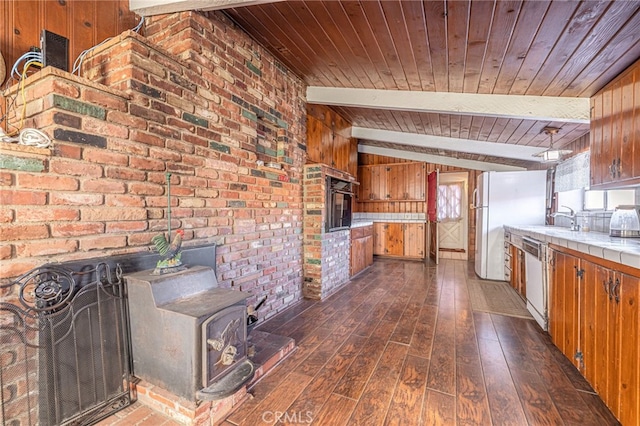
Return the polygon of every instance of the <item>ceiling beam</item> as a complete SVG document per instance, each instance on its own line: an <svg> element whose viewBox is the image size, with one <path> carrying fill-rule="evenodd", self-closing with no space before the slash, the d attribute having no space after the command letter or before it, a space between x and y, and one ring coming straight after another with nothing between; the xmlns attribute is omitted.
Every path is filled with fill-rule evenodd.
<svg viewBox="0 0 640 426"><path fill-rule="evenodd" d="M526 168L515 166L471 160L459 159L449 157L426 154L400 150L364 145L358 145L358 153L372 154L405 159L443 165L452 166L475 170L486 171L515 171L526 170Z"/></svg>
<svg viewBox="0 0 640 426"><path fill-rule="evenodd" d="M420 147L462 152L466 153L484 155L538 162L541 161L541 157L533 157L534 154L544 151L547 148L539 147L533 147L502 143L487 142L465 139L461 139L418 134L358 127L352 127L351 132L351 136L358 139L392 143Z"/></svg>
<svg viewBox="0 0 640 426"><path fill-rule="evenodd" d="M129 6L130 10L141 16L150 16L154 15L172 13L190 10L216 10L255 5L255 4L270 3L283 0L129 0Z"/></svg>
<svg viewBox="0 0 640 426"><path fill-rule="evenodd" d="M455 93L410 91L343 88L308 86L307 91L307 102L313 104L392 110L412 111L416 112L484 116L586 124L590 123L590 98L582 98L487 94Z"/></svg>

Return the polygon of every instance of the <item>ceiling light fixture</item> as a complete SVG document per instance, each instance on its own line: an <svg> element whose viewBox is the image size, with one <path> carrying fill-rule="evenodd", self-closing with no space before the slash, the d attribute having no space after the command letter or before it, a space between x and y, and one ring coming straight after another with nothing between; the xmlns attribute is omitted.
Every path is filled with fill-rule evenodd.
<svg viewBox="0 0 640 426"><path fill-rule="evenodd" d="M533 155L542 159L541 161L546 163L551 162L556 162L561 160L563 156L571 153L573 151L569 150L554 149L553 144L553 136L558 133L560 129L556 127L547 126L543 128L543 132L550 136L550 145L549 149Z"/></svg>

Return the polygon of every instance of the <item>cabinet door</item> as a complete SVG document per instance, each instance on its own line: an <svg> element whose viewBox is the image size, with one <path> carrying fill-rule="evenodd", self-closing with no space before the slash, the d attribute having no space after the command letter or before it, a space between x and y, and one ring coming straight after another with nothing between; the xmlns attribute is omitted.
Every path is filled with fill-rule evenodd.
<svg viewBox="0 0 640 426"><path fill-rule="evenodd" d="M385 200L387 195L386 176L386 166L371 166L371 200Z"/></svg>
<svg viewBox="0 0 640 426"><path fill-rule="evenodd" d="M395 164L393 165L387 165L385 169L386 175L386 187L387 189L386 200L405 200L407 196L405 189L405 184L407 179L405 166L401 164Z"/></svg>
<svg viewBox="0 0 640 426"><path fill-rule="evenodd" d="M549 310L550 324L549 332L555 345L560 349L563 354L577 366L576 354L578 350L578 331L579 327L578 318L578 273L580 266L579 259L567 254L553 251L552 281L550 285L550 296L551 301Z"/></svg>
<svg viewBox="0 0 640 426"><path fill-rule="evenodd" d="M364 242L365 248L364 246L365 252L365 266L367 267L372 265L373 263L373 256L374 248L373 250L374 244L374 239L373 235L369 235L365 237L364 236L365 244Z"/></svg>
<svg viewBox="0 0 640 426"><path fill-rule="evenodd" d="M343 171L348 172L349 168L350 152L351 145L350 138L344 136L340 134L336 133L333 139L333 167Z"/></svg>
<svg viewBox="0 0 640 426"><path fill-rule="evenodd" d="M359 166L358 169L358 177L360 185L358 187L358 200L362 202L372 200L372 187L371 170L371 166Z"/></svg>
<svg viewBox="0 0 640 426"><path fill-rule="evenodd" d="M355 275L364 269L365 255L364 244L364 240L361 238L351 239L351 276Z"/></svg>
<svg viewBox="0 0 640 426"><path fill-rule="evenodd" d="M324 127L323 122L308 114L307 119L307 158L312 162L323 163L322 150L322 140Z"/></svg>
<svg viewBox="0 0 640 426"><path fill-rule="evenodd" d="M640 129L637 123L640 116L640 112L636 112L634 122L634 109L640 109L636 104L640 104L640 99L636 97L634 101L634 79L636 77L635 85L640 84L637 79L640 75L640 70L635 70L635 77L633 73L629 73L621 79L621 94L620 113L618 141L619 146L618 155L620 160L620 164L617 178L622 181L632 178L637 174L640 174L640 169L634 168L634 157L639 156L634 154L634 141L640 143L640 139L636 139L634 133L636 132L640 133Z"/></svg>
<svg viewBox="0 0 640 426"><path fill-rule="evenodd" d="M426 167L424 163L409 163L406 167L406 185L407 199L411 200L424 201L425 199L425 175Z"/></svg>
<svg viewBox="0 0 640 426"><path fill-rule="evenodd" d="M640 342L639 337L640 329L638 312L640 297L640 278L624 274L619 274L620 285L615 296L618 296L620 317L618 329L620 330L619 337L619 376L620 380L619 387L620 391L619 410L618 418L623 425L632 425L640 423L640 369L639 365L640 355Z"/></svg>
<svg viewBox="0 0 640 426"><path fill-rule="evenodd" d="M425 226L421 223L408 223L404 225L404 257L424 258L425 254Z"/></svg>
<svg viewBox="0 0 640 426"><path fill-rule="evenodd" d="M374 239L373 246L373 255L384 255L385 253L387 234L387 224L382 222L375 222L373 225L373 235Z"/></svg>
<svg viewBox="0 0 640 426"><path fill-rule="evenodd" d="M404 231L402 223L388 223L386 231L387 233L385 253L390 256L403 256L404 252Z"/></svg>

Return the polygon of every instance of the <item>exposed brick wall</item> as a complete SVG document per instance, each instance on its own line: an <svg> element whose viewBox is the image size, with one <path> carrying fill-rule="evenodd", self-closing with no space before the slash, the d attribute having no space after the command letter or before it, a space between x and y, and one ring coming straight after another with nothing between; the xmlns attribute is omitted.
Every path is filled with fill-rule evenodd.
<svg viewBox="0 0 640 426"><path fill-rule="evenodd" d="M27 115L25 126L41 128L54 139L53 150L18 147L2 150L0 158L0 241L0 278L12 277L43 263L149 250L151 238L167 228L166 173L171 173L172 229L184 228L186 244L216 242L219 284L256 294L249 304L267 295L268 299L258 316L267 318L302 298L302 168L305 158L305 108L303 83L219 13L204 16L193 11L148 19L149 39L127 32L100 47L85 61L84 80L58 71L43 71L26 81ZM256 162L261 159L283 164L282 170L264 167Z"/></svg>
<svg viewBox="0 0 640 426"><path fill-rule="evenodd" d="M332 232L325 232L326 206L326 177L330 175L348 181L353 179L350 175L324 165L310 164L304 167L304 280L303 293L305 297L315 299L324 299L349 281L350 275L350 230Z"/></svg>

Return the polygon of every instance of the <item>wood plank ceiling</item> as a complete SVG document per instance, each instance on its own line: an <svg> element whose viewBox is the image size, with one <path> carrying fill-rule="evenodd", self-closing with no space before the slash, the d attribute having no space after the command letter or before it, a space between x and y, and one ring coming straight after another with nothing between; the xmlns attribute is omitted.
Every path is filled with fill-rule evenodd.
<svg viewBox="0 0 640 426"><path fill-rule="evenodd" d="M406 91L423 95L427 92L487 95L487 103L505 94L508 99L535 97L541 102L561 98L580 98L588 118L588 98L640 57L640 1L630 0L601 1L529 0L364 0L360 1L306 0L286 1L244 0L249 6L229 8L229 0L190 1L160 0L175 9L185 4L207 9L225 9L224 13L301 78L312 88L342 88L343 98L329 104L352 123L354 128L376 136L358 141L370 151L376 147L386 147L386 154L395 149L405 156L413 152L524 167L533 166L531 151L541 151L549 146L549 138L543 131L545 126L559 127L560 131L554 140L556 149L588 134L588 119L567 120L559 117L529 116L526 110L517 111L513 116L493 115L480 109L462 113L458 109L434 111L429 108L384 108L384 98L389 92ZM350 92L345 89L373 90L370 99L383 100L376 105L349 103ZM398 141L397 132L405 134L413 141L409 145ZM485 143L490 143L491 153L487 155ZM506 155L507 151L519 151L518 155ZM466 105L466 97L458 103ZM144 14L154 14L145 8ZM505 144L515 145L507 150Z"/></svg>
<svg viewBox="0 0 640 426"><path fill-rule="evenodd" d="M266 48L310 86L367 89L588 98L640 57L640 1L502 1L480 0L426 1L324 1L312 0L275 2L225 10L227 15ZM588 133L590 125L583 123L381 109L336 105L336 110L358 127L416 134L496 143L494 163L514 164L512 160L500 158L500 143L546 148L550 141L542 130L545 126L561 127L553 145L560 147ZM440 150L441 155L456 156L456 145L453 139L450 149ZM361 144L375 144L362 139Z"/></svg>

